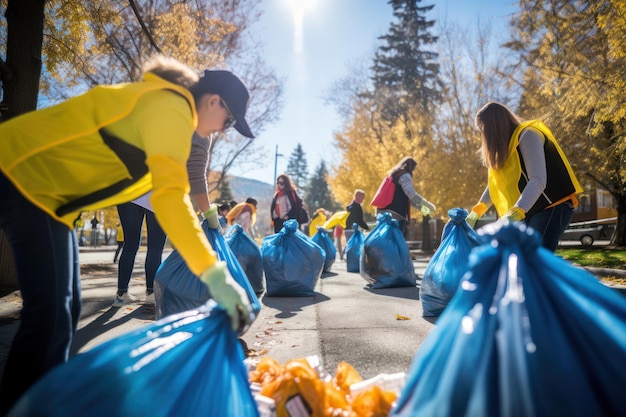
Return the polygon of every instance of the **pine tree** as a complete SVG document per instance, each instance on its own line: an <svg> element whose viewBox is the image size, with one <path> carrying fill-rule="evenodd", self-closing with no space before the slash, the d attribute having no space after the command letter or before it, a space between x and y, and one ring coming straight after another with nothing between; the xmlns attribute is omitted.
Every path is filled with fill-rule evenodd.
<svg viewBox="0 0 626 417"><path fill-rule="evenodd" d="M233 200L233 195L231 187L228 178L224 177L220 183L218 190L219 195L219 199L218 200L222 202L229 202Z"/></svg>
<svg viewBox="0 0 626 417"><path fill-rule="evenodd" d="M406 119L409 110L415 107L429 109L432 103L439 98L439 65L437 61L438 54L425 48L433 47L438 38L430 34L430 30L436 22L426 19L425 14L432 9L434 5L419 7L420 0L388 0L394 11L393 14L397 21L391 24L389 32L378 38L386 43L378 49L375 55L372 78L375 91L374 96L379 105L384 120L392 124L399 118Z"/></svg>
<svg viewBox="0 0 626 417"><path fill-rule="evenodd" d="M328 171L325 162L321 161L310 180L304 200L311 213L319 208L323 208L327 210L334 211L340 207L338 203L334 199L328 184Z"/></svg>
<svg viewBox="0 0 626 417"><path fill-rule="evenodd" d="M308 166L305 153L303 150L302 146L299 142L296 147L291 154L289 158L286 173L290 178L293 184L298 188L302 188L306 186L306 182L308 177Z"/></svg>

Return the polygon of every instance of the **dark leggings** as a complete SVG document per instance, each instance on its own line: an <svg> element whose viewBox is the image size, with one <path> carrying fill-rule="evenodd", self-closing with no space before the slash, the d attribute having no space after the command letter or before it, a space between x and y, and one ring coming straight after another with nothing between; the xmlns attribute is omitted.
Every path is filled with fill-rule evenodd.
<svg viewBox="0 0 626 417"><path fill-rule="evenodd" d="M145 263L146 287L147 291L152 291L156 273L162 261L162 253L166 239L166 235L157 221L153 212L133 203L118 204L118 212L123 230L124 234L124 244L121 255L119 259L118 278L118 292L127 292L135 261L135 258L141 242L141 233L144 217L146 218L147 232L147 251Z"/></svg>
<svg viewBox="0 0 626 417"><path fill-rule="evenodd" d="M0 226L6 234L12 248L23 305L20 315L20 322L8 355L0 388L0 415L4 415L12 404L38 379L55 366L67 361L73 336L80 316L81 303L78 248L76 236L73 229L57 221L25 199L19 191L0 172Z"/></svg>
<svg viewBox="0 0 626 417"><path fill-rule="evenodd" d="M525 219L526 224L537 231L542 237L542 246L553 252L555 251L562 234L568 227L573 214L574 207L571 201L566 201L554 207L543 210Z"/></svg>

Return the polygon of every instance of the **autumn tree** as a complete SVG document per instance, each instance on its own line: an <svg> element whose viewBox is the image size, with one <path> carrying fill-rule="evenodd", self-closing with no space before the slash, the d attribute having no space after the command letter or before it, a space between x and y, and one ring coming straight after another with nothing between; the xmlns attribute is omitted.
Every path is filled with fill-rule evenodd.
<svg viewBox="0 0 626 417"><path fill-rule="evenodd" d="M46 4L45 24L43 29L44 41L44 68L41 86L46 105L75 95L93 86L138 80L143 63L155 53L170 55L196 69L215 68L232 69L250 89L251 101L247 116L253 131L258 135L266 125L275 121L282 104L282 83L261 57L262 46L250 34L248 29L260 17L259 4L253 0L211 0L199 2L191 0L161 0L149 2L113 2L102 0L83 2L66 2L59 0L48 0ZM215 190L234 164L258 166L259 147L252 139L241 136L232 129L225 134L214 135L211 147L210 170L216 174L210 176L209 191Z"/></svg>
<svg viewBox="0 0 626 417"><path fill-rule="evenodd" d="M334 137L342 159L334 169L329 181L338 200L348 202L355 188L364 189L371 197L388 170L404 156L412 156L419 163L413 179L416 188L428 195L427 189L434 189L437 185L432 183L428 169L434 148L433 132L436 105L440 99L437 54L433 49L437 38L430 33L434 22L425 17L433 6L418 7L419 0L390 0L389 4L393 7L395 20L391 23L388 33L378 38L383 43L377 50L366 79L361 78L358 82L342 80L337 84L345 94L336 94L337 99L329 99L338 105L343 115L348 115L344 128ZM365 204L364 209L373 212L372 208Z"/></svg>
<svg viewBox="0 0 626 417"><path fill-rule="evenodd" d="M526 90L520 102L520 112L526 117L541 117L555 132L579 177L590 177L609 191L616 198L618 217L616 231L612 243L618 246L626 246L626 164L624 158L626 151L626 113L623 70L626 63L626 6L623 1L580 1L551 0L539 1L521 0L520 13L514 20L516 35L508 47L520 54L520 65Z"/></svg>
<svg viewBox="0 0 626 417"><path fill-rule="evenodd" d="M475 126L474 119L476 112L489 101L497 101L507 103L517 102L517 91L510 88L506 79L499 75L503 72L507 56L499 50L498 42L503 42L505 38L497 38L490 24L479 21L474 24L462 24L453 21L443 20L438 24L440 77L446 88L441 91L442 96L436 117L433 149L428 168L431 183L436 184L434 188L426 187L427 197L437 202L440 213L444 217L450 208L463 207L469 210L481 195L487 183L487 169L482 165L478 152L481 146L479 133Z"/></svg>
<svg viewBox="0 0 626 417"><path fill-rule="evenodd" d="M290 178L293 184L298 188L303 188L306 186L308 178L308 164L306 159L306 155L300 143L298 143L290 155L288 160L288 164L285 172Z"/></svg>

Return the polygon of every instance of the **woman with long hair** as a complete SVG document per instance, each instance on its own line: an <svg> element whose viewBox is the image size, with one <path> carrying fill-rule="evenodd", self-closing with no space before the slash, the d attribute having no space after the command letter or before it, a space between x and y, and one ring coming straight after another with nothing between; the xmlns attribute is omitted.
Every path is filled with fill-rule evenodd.
<svg viewBox="0 0 626 417"><path fill-rule="evenodd" d="M289 177L284 174L282 174L277 177L276 186L270 209L271 216L274 229L274 233L278 233L286 220L298 218L298 210L300 210L301 201L299 196L297 194L296 190Z"/></svg>
<svg viewBox="0 0 626 417"><path fill-rule="evenodd" d="M488 168L488 184L481 197L468 216L467 221L473 226L492 204L501 218L507 217L509 221L522 221L542 235L542 245L549 250L554 251L563 232L570 223L574 208L578 205L577 194L583 191L567 159L550 130L539 120L524 121L504 105L496 102L489 102L478 111L474 121L483 138L481 147L483 164Z"/></svg>

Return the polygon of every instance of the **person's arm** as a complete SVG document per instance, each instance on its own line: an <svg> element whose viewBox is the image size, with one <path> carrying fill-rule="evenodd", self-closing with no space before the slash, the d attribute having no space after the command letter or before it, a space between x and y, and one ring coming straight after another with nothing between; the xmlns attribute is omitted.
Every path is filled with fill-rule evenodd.
<svg viewBox="0 0 626 417"><path fill-rule="evenodd" d="M217 257L198 221L189 195L190 189L186 164L191 150L191 140L195 124L194 115L188 102L181 97L168 91L159 91L137 106L136 126L143 141L147 165L150 171L153 189L151 200L158 222L179 252L189 268L201 281L207 285L214 299L228 313L233 329L239 329L252 319L250 302L243 288L232 278L224 261L218 261Z"/></svg>
<svg viewBox="0 0 626 417"><path fill-rule="evenodd" d="M523 210L525 213L529 211L540 197L546 186L547 182L547 173L544 147L545 139L539 132L531 128L527 128L521 133L519 143L520 152L523 158L525 164L528 177L528 181L525 187L515 205Z"/></svg>
<svg viewBox="0 0 626 417"><path fill-rule="evenodd" d="M193 201L198 209L203 213L207 212L210 208L210 203L208 195L208 186L206 173L208 168L209 140L200 136L194 132L192 140L191 150L189 158L187 162L187 169L189 177L190 189L190 193Z"/></svg>
<svg viewBox="0 0 626 417"><path fill-rule="evenodd" d="M421 209L422 206L426 206L431 211L435 211L436 207L431 203L417 193L413 187L412 178L410 174L404 172L397 180L398 183L411 202L411 205L417 209Z"/></svg>

